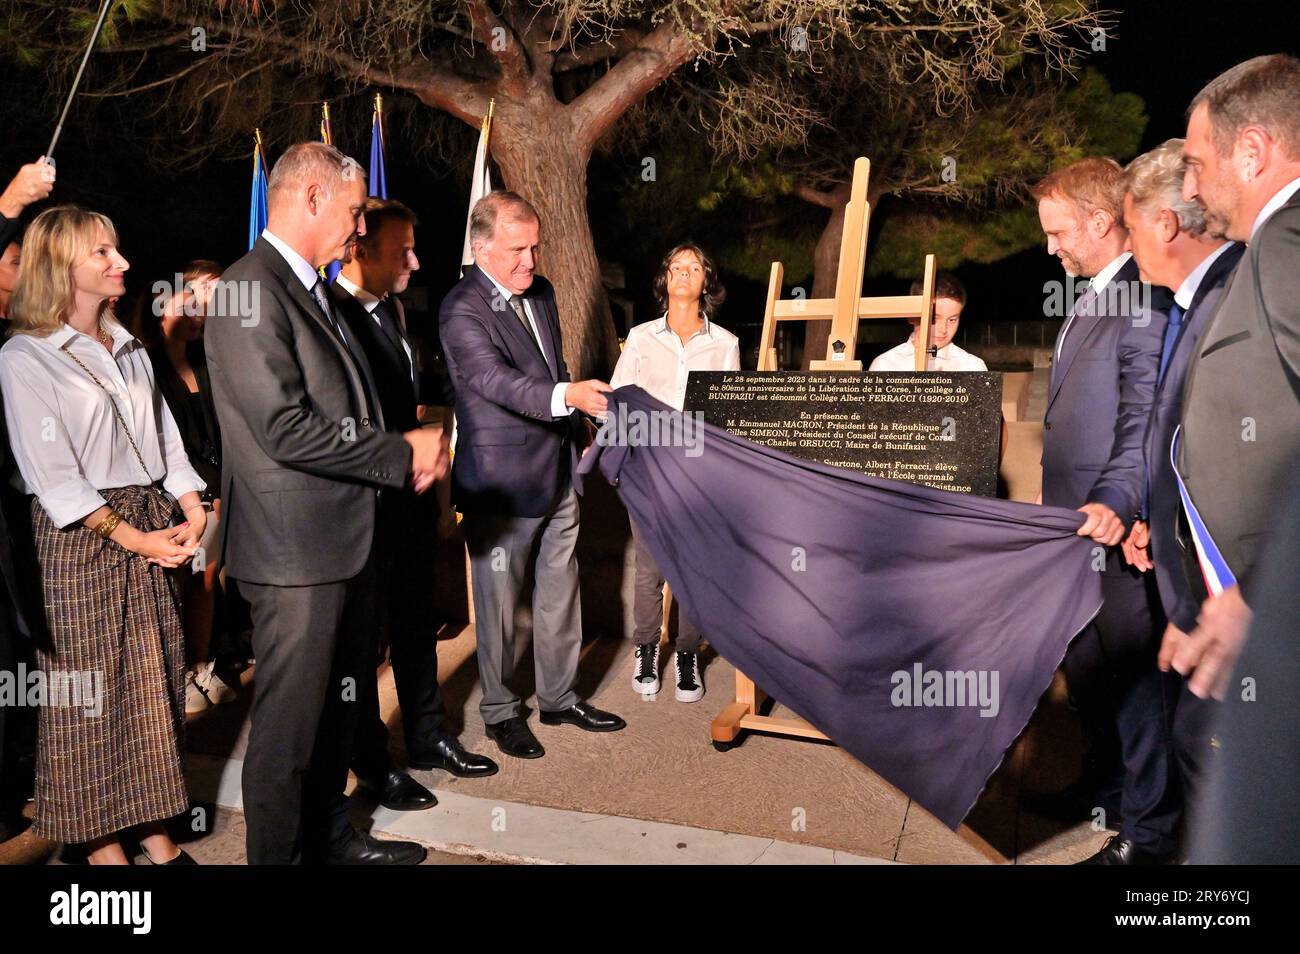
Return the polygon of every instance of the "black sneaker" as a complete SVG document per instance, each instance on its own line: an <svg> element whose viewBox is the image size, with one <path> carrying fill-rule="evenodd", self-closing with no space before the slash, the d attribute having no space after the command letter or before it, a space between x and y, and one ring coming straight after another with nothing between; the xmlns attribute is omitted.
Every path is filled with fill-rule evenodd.
<svg viewBox="0 0 1300 954"><path fill-rule="evenodd" d="M660 648L658 642L639 645L635 652L635 666L632 681L634 691L643 695L650 695L657 694L660 688L660 678L658 673L659 653Z"/></svg>
<svg viewBox="0 0 1300 954"><path fill-rule="evenodd" d="M675 655L676 681L676 699L680 702L695 702L701 699L704 694L704 690L699 665L699 656L697 652L689 651L678 651Z"/></svg>

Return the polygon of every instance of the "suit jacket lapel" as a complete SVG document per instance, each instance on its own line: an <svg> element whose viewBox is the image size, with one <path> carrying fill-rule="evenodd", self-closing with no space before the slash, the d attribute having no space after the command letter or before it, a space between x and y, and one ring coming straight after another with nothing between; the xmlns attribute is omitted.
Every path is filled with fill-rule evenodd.
<svg viewBox="0 0 1300 954"><path fill-rule="evenodd" d="M512 350L512 354L529 356L530 360L540 363L546 374L551 375L550 369L537 341L518 319L508 302L502 297L493 283L477 266L473 266L470 274L474 276L479 292L498 327L503 329L503 333L515 343L516 347Z"/></svg>
<svg viewBox="0 0 1300 954"><path fill-rule="evenodd" d="M1074 312L1065 329L1065 335L1061 343L1059 355L1051 377L1052 388L1048 405L1049 409L1059 393L1066 375L1074 359L1082 349L1082 344L1097 327L1099 320L1096 314L1098 310L1098 296L1090 290L1079 300Z"/></svg>
<svg viewBox="0 0 1300 954"><path fill-rule="evenodd" d="M359 403L363 417L371 416L370 402L367 389L357 363L365 358L353 356L351 351L339 337L339 333L322 311L314 296L304 286L282 255L264 238L259 237L254 250L259 251L263 260L286 288L297 303L300 309L319 325L338 351L351 381L353 392Z"/></svg>

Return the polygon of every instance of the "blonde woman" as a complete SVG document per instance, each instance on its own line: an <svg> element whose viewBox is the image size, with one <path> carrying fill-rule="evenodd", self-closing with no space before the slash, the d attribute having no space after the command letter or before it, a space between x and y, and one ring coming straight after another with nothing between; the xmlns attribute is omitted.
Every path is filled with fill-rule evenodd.
<svg viewBox="0 0 1300 954"><path fill-rule="evenodd" d="M50 691L39 713L35 834L66 843L84 843L91 864L130 864L118 835L131 828L152 863L193 864L168 836L162 822L189 809L182 767L185 661L175 579L169 571L189 561L207 522L199 496L205 485L188 463L175 422L155 388L151 364L139 342L112 317L108 302L122 294L128 264L116 248L116 231L107 216L65 205L42 213L27 230L11 311L11 338L0 351L0 381L12 450L27 493L34 495L31 511L51 641L35 652Z"/></svg>

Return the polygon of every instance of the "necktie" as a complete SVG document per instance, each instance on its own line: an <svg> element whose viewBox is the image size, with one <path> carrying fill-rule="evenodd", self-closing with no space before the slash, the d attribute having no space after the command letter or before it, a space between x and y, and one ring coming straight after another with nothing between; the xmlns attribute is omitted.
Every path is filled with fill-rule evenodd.
<svg viewBox="0 0 1300 954"><path fill-rule="evenodd" d="M414 369L408 356L405 336L396 318L385 301L381 300L376 306L373 313L377 320L381 330L389 340L395 350L397 357L409 368L414 382Z"/></svg>
<svg viewBox="0 0 1300 954"><path fill-rule="evenodd" d="M522 296L516 295L512 295L509 300L512 308L528 335L540 349L540 345L533 331L524 307Z"/></svg>
<svg viewBox="0 0 1300 954"><path fill-rule="evenodd" d="M312 289L313 296L324 315L341 339L347 344L341 329L336 320L327 298L323 281L318 279Z"/></svg>
<svg viewBox="0 0 1300 954"><path fill-rule="evenodd" d="M318 279L312 289L312 295L338 337L343 347L360 373L365 393L364 397L381 430L383 426L382 412L376 397L378 392L370 371L369 365L351 346L341 324L337 321L327 298L323 281Z"/></svg>
<svg viewBox="0 0 1300 954"><path fill-rule="evenodd" d="M1181 326L1185 311L1175 302L1170 308L1167 325L1165 330L1158 374L1158 384L1163 381L1164 376L1180 335Z"/></svg>
<svg viewBox="0 0 1300 954"><path fill-rule="evenodd" d="M538 348L548 368L554 377L554 370L548 357L537 336L534 332L524 307L523 296L513 294L510 298L510 305L521 322L528 336Z"/></svg>

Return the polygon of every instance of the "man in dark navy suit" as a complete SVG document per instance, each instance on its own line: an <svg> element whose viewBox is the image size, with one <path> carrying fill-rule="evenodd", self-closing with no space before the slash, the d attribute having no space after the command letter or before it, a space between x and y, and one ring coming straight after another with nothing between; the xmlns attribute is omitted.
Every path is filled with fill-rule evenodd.
<svg viewBox="0 0 1300 954"><path fill-rule="evenodd" d="M1170 445L1181 416L1184 385L1191 358L1245 249L1241 243L1227 242L1208 233L1202 207L1181 197L1184 175L1183 139L1172 139L1132 161L1127 169L1124 220L1142 279L1174 292L1164 339L1152 414L1145 441L1148 492L1142 520L1136 521L1123 547L1127 561L1142 571L1154 571L1167 622L1158 659L1159 668L1168 673L1175 650L1195 627L1200 605L1183 572L1184 554L1177 529L1181 500L1170 456ZM1181 679L1172 730L1185 805L1191 807L1200 795L1210 754L1215 703L1192 694Z"/></svg>
<svg viewBox="0 0 1300 954"><path fill-rule="evenodd" d="M1157 594L1143 575L1125 564L1118 546L1142 507L1146 477L1143 445L1156 382L1165 318L1126 249L1128 235L1122 224L1123 172L1112 159L1088 158L1052 173L1033 190L1050 253L1058 255L1070 275L1092 278L1066 320L1056 342L1044 426L1042 503L1077 508L1086 515L1078 533L1096 540L1104 603L1096 619L1073 641L1064 661L1065 676L1092 749L1086 774L1051 807L1087 818L1102 810L1105 824L1120 831L1088 864L1133 864L1162 862L1172 854L1179 811L1164 682L1152 664L1163 627Z"/></svg>
<svg viewBox="0 0 1300 954"><path fill-rule="evenodd" d="M476 262L441 303L440 334L455 392L458 435L452 474L452 499L462 514L471 564L479 668L483 695L481 711L488 733L506 755L536 759L545 753L523 717L519 698L508 684L517 660L516 609L530 576L533 582L532 624L538 706L543 724L571 723L591 732L624 729L624 720L584 702L575 692L581 641L581 615L575 552L579 525L576 467L587 430L576 412L603 416L609 384L594 380L571 382L563 357L561 331L552 285L534 272L541 227L534 207L514 193L497 191L482 198L471 212L470 236Z"/></svg>
<svg viewBox="0 0 1300 954"><path fill-rule="evenodd" d="M406 750L412 766L422 769L440 768L460 777L483 777L499 770L493 760L465 751L449 726L438 678L436 606L434 592L439 510L437 494L394 489L380 498L376 524L380 604L401 711ZM419 264L415 251L415 214L400 202L371 198L364 205L367 228L330 288L331 298L361 347L372 369L386 429L400 433L421 427L419 404L450 408L456 400L448 376L420 369L417 352L408 335L400 296ZM359 727L352 765L359 778L378 795L382 804L396 810L423 809L437 804L431 792L394 766L388 752L388 732L379 715L378 698L367 682L367 711Z"/></svg>

